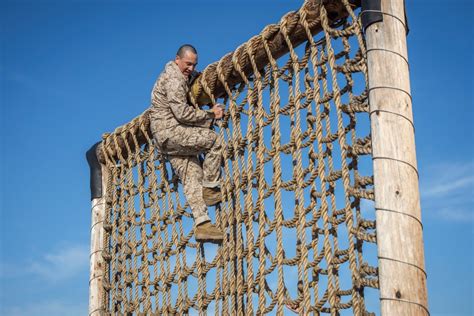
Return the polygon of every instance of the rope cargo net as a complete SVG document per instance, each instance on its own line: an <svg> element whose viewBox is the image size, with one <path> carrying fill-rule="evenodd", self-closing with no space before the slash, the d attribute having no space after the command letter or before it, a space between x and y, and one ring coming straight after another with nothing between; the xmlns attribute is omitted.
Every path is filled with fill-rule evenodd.
<svg viewBox="0 0 474 316"><path fill-rule="evenodd" d="M214 314L219 315L288 314L290 308L302 314L315 313L368 315L375 310L367 305L367 292L377 294L377 269L371 157L370 125L368 112L366 56L358 9L342 0L343 18L333 21L326 7L318 4L318 17L309 20L305 10L288 13L275 25L271 25L219 61L208 66L199 78L198 91L192 98L192 103L204 95L213 103L221 97L214 93L217 85L223 86L226 115L215 130L224 141L221 187L225 201L209 210L210 216L226 234L222 245L197 243L194 238L193 219L179 182L168 163L156 148L150 131L147 112L109 134L104 134L101 150L107 168L105 233L102 256L105 260L102 305L107 314ZM288 53L274 57L271 44L277 33L282 37ZM304 42L296 48L291 39L297 25L303 30ZM256 54L264 55L267 61L264 66L258 65ZM237 73L241 82L229 84L229 78ZM321 31L314 35L311 27L319 24Z"/></svg>

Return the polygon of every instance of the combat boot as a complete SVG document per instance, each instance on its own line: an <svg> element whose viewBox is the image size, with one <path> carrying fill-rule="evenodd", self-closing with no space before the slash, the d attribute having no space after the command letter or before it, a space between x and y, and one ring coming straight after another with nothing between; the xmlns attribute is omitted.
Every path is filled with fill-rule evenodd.
<svg viewBox="0 0 474 316"><path fill-rule="evenodd" d="M199 225L195 228L195 237L196 241L200 241L202 242L209 241L218 242L218 243L222 242L224 236L223 232L210 222L206 222Z"/></svg>
<svg viewBox="0 0 474 316"><path fill-rule="evenodd" d="M222 200L222 195L219 187L210 188L206 187L203 187L203 198L207 206L212 206L217 204L221 202Z"/></svg>

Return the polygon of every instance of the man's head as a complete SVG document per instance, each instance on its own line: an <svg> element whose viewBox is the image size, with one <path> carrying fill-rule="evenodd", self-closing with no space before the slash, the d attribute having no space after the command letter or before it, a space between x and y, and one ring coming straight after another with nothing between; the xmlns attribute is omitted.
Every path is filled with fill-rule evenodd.
<svg viewBox="0 0 474 316"><path fill-rule="evenodd" d="M197 64L197 51L192 45L186 44L181 46L178 50L176 55L175 62L185 77L188 78L195 68Z"/></svg>

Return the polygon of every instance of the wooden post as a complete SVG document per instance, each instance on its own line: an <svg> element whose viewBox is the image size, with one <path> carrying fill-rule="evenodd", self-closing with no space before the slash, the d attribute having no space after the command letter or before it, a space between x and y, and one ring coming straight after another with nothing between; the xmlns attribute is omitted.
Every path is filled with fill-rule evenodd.
<svg viewBox="0 0 474 316"><path fill-rule="evenodd" d="M406 24L403 0L381 0L381 9L384 21L367 26L366 33L369 85L369 94L373 157L379 272L381 315L429 315L428 309L421 216L412 111L412 102L410 93L409 72L406 43Z"/></svg>
<svg viewBox="0 0 474 316"><path fill-rule="evenodd" d="M106 181L108 173L104 165L101 165L102 175L102 193L101 197L92 198L92 207L91 240L90 267L89 294L89 316L96 316L103 315L106 307L103 305L105 292L103 286L103 282L105 270L105 262L102 256L103 250L103 244L105 236L104 225L106 210Z"/></svg>

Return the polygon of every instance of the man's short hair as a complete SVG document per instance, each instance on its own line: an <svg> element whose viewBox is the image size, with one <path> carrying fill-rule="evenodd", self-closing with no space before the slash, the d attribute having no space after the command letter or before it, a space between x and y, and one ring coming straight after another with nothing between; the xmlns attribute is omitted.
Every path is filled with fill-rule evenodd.
<svg viewBox="0 0 474 316"><path fill-rule="evenodd" d="M189 44L185 44L180 47L179 48L176 54L177 56L182 57L183 57L185 53L189 51L197 55L197 50L191 45Z"/></svg>

